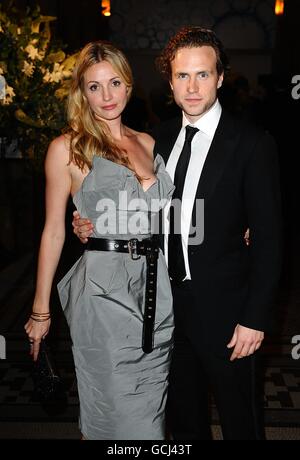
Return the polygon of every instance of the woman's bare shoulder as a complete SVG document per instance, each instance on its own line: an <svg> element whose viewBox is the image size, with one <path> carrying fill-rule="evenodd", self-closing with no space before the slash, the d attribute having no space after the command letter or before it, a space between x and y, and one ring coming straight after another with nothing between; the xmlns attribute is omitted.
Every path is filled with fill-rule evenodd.
<svg viewBox="0 0 300 460"><path fill-rule="evenodd" d="M61 134L61 135L52 140L49 146L50 149L50 147L53 149L62 151L67 151L69 154L70 144L70 135L66 134Z"/></svg>
<svg viewBox="0 0 300 460"><path fill-rule="evenodd" d="M140 132L139 131L138 136L142 142L145 142L153 146L155 141L154 140L152 137L152 136L145 132Z"/></svg>
<svg viewBox="0 0 300 460"><path fill-rule="evenodd" d="M60 160L63 162L65 161L69 162L70 142L70 136L66 134L62 134L51 141L51 142L48 149L47 156L48 160L51 156L51 158L55 157L56 160Z"/></svg>
<svg viewBox="0 0 300 460"><path fill-rule="evenodd" d="M135 136L136 136L137 141L138 141L152 158L153 155L153 150L155 141L154 140L148 133L144 132L139 132L132 129L130 129L131 134Z"/></svg>
<svg viewBox="0 0 300 460"><path fill-rule="evenodd" d="M54 168L61 170L69 169L70 159L70 139L64 133L51 141L50 145L49 145L45 161L45 165L46 171L52 170Z"/></svg>
<svg viewBox="0 0 300 460"><path fill-rule="evenodd" d="M154 143L154 139L148 133L144 132L137 131L131 128L127 127L126 128L127 132L130 133L131 136L133 136L137 137L139 141L149 142L150 143Z"/></svg>

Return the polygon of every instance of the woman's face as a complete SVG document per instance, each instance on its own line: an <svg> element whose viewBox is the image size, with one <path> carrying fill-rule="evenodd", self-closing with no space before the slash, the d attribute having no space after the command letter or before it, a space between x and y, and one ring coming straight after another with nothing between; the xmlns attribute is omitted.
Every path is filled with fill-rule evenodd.
<svg viewBox="0 0 300 460"><path fill-rule="evenodd" d="M102 62L95 64L88 68L84 75L84 93L88 100L88 102L96 118L107 122L119 118L127 103L127 88L125 83L113 68L111 64L106 61L102 61Z"/></svg>

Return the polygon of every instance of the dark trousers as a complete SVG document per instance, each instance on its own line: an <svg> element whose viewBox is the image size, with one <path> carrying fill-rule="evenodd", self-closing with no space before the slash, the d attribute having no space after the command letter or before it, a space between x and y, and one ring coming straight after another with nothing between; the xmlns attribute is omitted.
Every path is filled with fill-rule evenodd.
<svg viewBox="0 0 300 460"><path fill-rule="evenodd" d="M211 439L209 408L209 402L210 390L213 395L219 415L224 440L251 440L264 439L262 426L261 413L258 409L256 370L255 355L230 362L227 350L223 353L218 352L217 346L211 347L206 343L202 343L201 335L191 338L187 330L183 311L195 301L188 282L184 282L179 286L172 286L174 302L175 322L175 340L170 373L170 381L167 405L167 419L168 429L174 440L206 440ZM211 341L215 338L212 330ZM202 303L198 298L199 309Z"/></svg>

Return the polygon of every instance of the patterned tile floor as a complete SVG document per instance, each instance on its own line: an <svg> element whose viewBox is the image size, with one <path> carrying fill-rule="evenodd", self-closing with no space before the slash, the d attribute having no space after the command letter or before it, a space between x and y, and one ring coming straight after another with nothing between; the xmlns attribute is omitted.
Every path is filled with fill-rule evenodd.
<svg viewBox="0 0 300 460"><path fill-rule="evenodd" d="M31 375L32 363L27 350L27 342L22 338L12 338L7 341L8 345L8 359L0 361L0 421L29 421L46 420L49 416L49 409L47 410L36 400L33 391L33 383ZM287 343L280 355L270 355L270 350L263 355L264 366L265 420L268 426L300 426L300 360L293 360L288 353L282 353L289 351L290 347ZM70 343L67 339L59 343L55 355L58 369L64 383L67 397L67 405L59 406L50 408L50 419L60 422L73 422L77 420L78 406L78 399L73 361L70 350ZM218 422L218 416L212 403L213 421Z"/></svg>

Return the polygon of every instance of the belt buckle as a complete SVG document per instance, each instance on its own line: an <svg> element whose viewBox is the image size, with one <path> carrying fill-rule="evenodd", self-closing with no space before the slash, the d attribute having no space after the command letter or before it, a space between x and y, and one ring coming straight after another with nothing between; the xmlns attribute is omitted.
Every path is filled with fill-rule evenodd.
<svg viewBox="0 0 300 460"><path fill-rule="evenodd" d="M138 240L135 238L128 240L128 247L129 253L131 257L132 260L137 260L141 258L141 256L137 254L137 244Z"/></svg>

